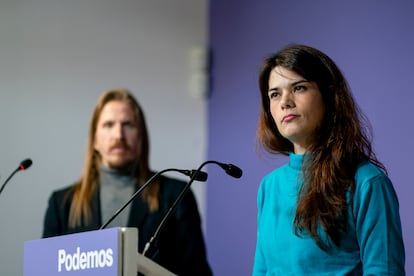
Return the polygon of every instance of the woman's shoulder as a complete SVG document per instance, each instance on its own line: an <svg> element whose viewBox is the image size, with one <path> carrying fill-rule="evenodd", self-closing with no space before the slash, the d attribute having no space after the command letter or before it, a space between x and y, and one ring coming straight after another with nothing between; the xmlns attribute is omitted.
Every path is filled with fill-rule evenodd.
<svg viewBox="0 0 414 276"><path fill-rule="evenodd" d="M289 164L290 163L286 163L274 169L265 175L262 179L262 183L270 182L274 182L276 180L280 178L284 178L286 175L290 175L292 172L292 170Z"/></svg>
<svg viewBox="0 0 414 276"><path fill-rule="evenodd" d="M359 164L355 176L356 193L362 195L367 194L378 193L380 194L393 192L394 190L392 182L386 173L380 168L371 162L369 161L364 161Z"/></svg>
<svg viewBox="0 0 414 276"><path fill-rule="evenodd" d="M365 160L360 163L357 168L355 175L356 182L362 182L380 177L381 178L388 178L384 171L374 164L372 162Z"/></svg>

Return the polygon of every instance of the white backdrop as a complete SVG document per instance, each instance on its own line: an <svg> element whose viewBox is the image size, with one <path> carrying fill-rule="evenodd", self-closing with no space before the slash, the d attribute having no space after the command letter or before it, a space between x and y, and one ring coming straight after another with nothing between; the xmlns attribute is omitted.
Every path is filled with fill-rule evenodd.
<svg viewBox="0 0 414 276"><path fill-rule="evenodd" d="M69 0L0 0L0 113L1 138L0 149L0 184L4 181L22 160L29 157L34 161L32 167L26 171L18 172L5 188L0 197L0 218L2 222L0 237L0 275L23 275L23 241L40 238L44 214L48 197L53 190L70 184L79 178L83 163L89 120L95 103L100 93L113 87L124 87L130 89L141 103L147 118L151 143L151 167L157 170L172 167L187 169L196 168L203 162L206 155L206 99L195 95L187 89L192 76L190 56L193 50L207 45L207 0ZM204 186L194 182L194 188L204 222Z"/></svg>

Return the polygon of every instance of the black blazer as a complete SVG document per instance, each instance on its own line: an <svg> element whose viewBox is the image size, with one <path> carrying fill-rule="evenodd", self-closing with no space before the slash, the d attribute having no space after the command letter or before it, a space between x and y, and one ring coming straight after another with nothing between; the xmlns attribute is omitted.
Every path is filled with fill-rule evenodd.
<svg viewBox="0 0 414 276"><path fill-rule="evenodd" d="M190 189L183 198L159 235L157 244L158 254L152 259L165 268L178 275L213 275L207 261L205 246L202 233L200 217L194 195ZM185 183L175 179L161 176L159 210L149 214L147 204L138 196L133 200L129 217L128 225L118 225L121 227L137 227L139 234L138 251L142 252L146 242L152 237L163 216L168 210L184 187ZM43 237L49 237L79 232L99 229L102 224L101 217L99 189L94 193L92 203L92 220L90 224L72 228L68 226L68 220L70 205L73 195L69 187L60 190L54 191L50 197L44 220ZM66 196L68 200L64 200Z"/></svg>

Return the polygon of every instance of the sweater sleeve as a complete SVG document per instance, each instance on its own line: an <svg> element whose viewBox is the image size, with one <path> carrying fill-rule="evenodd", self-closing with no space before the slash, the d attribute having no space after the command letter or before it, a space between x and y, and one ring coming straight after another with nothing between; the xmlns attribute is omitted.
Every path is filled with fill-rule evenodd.
<svg viewBox="0 0 414 276"><path fill-rule="evenodd" d="M358 242L360 246L360 255L363 266L364 275L405 275L404 268L405 257L401 226L399 211L399 205L396 193L389 178L385 174L381 174L363 181L357 185L354 197L354 217L356 225L356 231Z"/></svg>
<svg viewBox="0 0 414 276"><path fill-rule="evenodd" d="M257 234L256 249L255 253L253 271L253 275L256 276L266 275L266 267L262 251L260 239L260 225L262 209L263 204L264 200L264 185L262 180L262 183L259 188L257 199L257 209L258 213L257 218Z"/></svg>

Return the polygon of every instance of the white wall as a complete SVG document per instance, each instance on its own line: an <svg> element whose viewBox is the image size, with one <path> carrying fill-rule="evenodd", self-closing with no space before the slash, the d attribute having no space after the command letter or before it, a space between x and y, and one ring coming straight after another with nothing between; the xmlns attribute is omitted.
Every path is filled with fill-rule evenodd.
<svg viewBox="0 0 414 276"><path fill-rule="evenodd" d="M99 94L108 89L121 86L130 89L141 103L146 114L151 140L151 164L153 169L159 170L170 167L183 168L196 168L204 161L206 150L206 101L201 97L193 97L187 88L190 74L189 58L194 47L204 47L207 43L207 0L8 0L1 0L0 5L0 177L1 184L16 167L20 161L28 157L34 161L30 170L20 172L9 182L0 196L0 216L1 222L0 244L1 250L0 275L23 275L23 244L25 240L38 239L41 235L44 211L51 191L70 184L78 178L83 164L90 114ZM193 187L204 218L204 185L195 183Z"/></svg>

